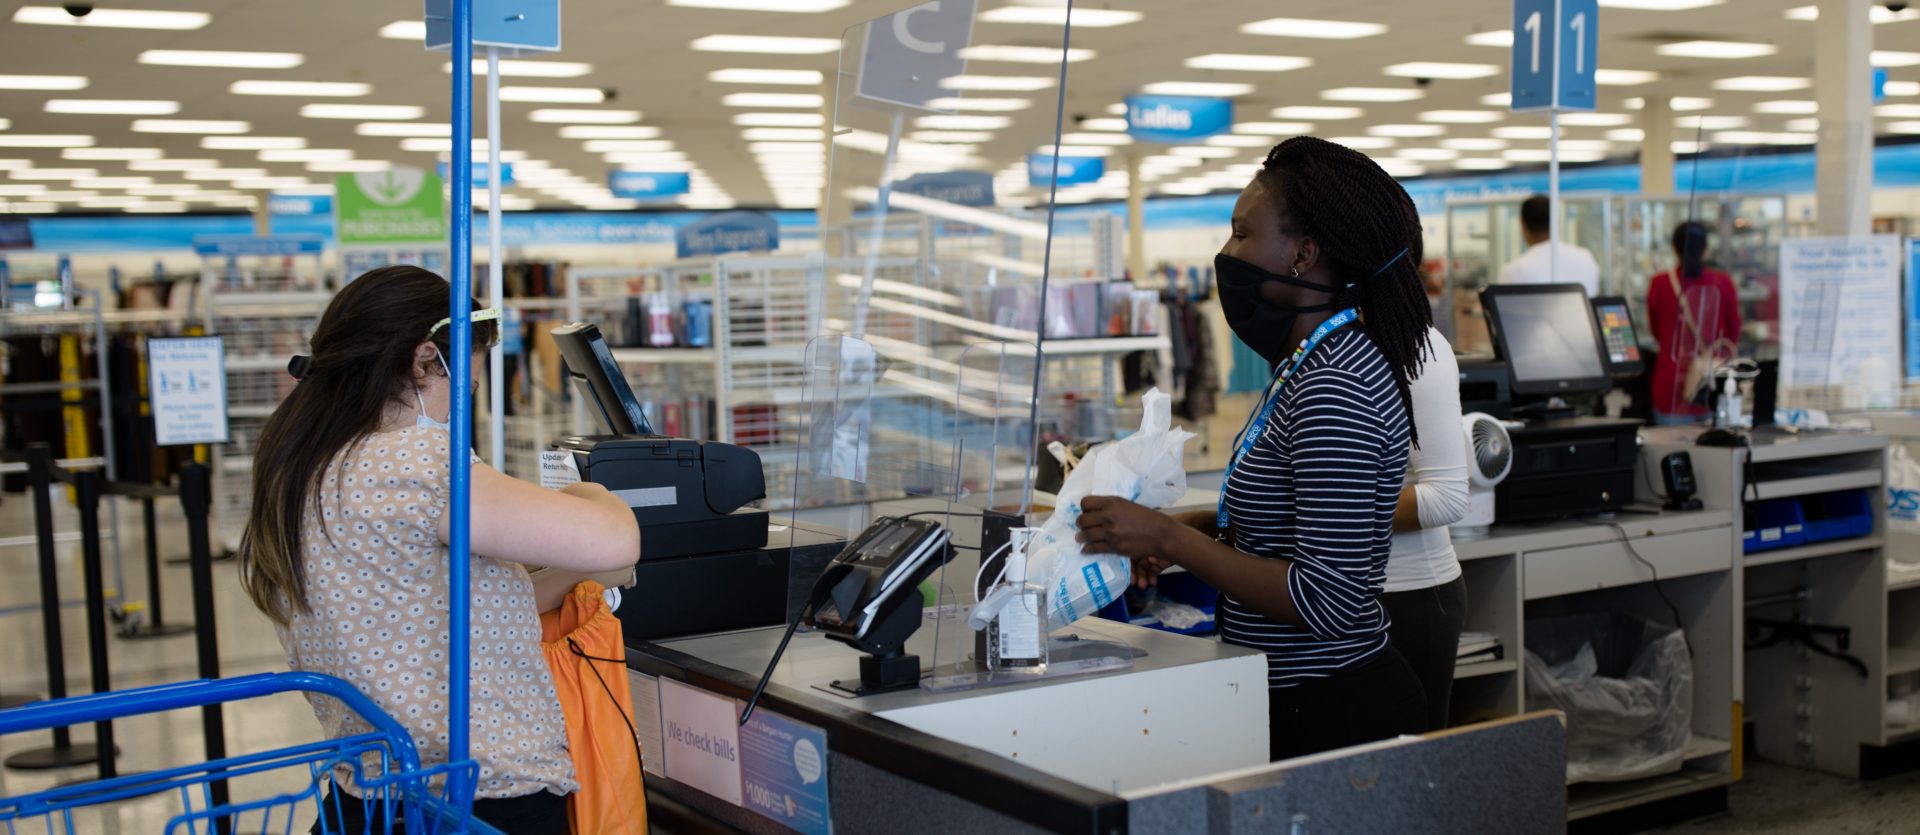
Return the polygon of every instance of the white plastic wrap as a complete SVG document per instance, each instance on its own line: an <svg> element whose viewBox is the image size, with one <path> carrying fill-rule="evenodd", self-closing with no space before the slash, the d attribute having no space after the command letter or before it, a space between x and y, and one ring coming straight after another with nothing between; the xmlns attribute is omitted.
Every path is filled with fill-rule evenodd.
<svg viewBox="0 0 1920 835"><path fill-rule="evenodd" d="M1684 634L1673 627L1618 614L1591 614L1528 619L1525 670L1528 710L1557 709L1566 713L1568 782L1630 780L1680 770L1691 733L1693 670Z"/></svg>
<svg viewBox="0 0 1920 835"><path fill-rule="evenodd" d="M1138 431L1128 437L1092 447L1065 479L1057 495L1054 512L1034 538L1029 549L1029 577L1048 592L1050 624L1064 625L1099 610L1123 593L1131 577L1128 558L1115 555L1085 554L1075 540L1081 500L1089 496L1118 496L1155 509L1176 501L1188 489L1183 462L1184 445L1194 434L1171 426L1171 397L1153 387L1142 396L1142 422Z"/></svg>

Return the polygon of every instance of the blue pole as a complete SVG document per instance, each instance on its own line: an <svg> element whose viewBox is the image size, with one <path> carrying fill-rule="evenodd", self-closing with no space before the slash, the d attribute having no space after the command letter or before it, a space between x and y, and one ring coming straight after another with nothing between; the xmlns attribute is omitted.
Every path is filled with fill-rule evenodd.
<svg viewBox="0 0 1920 835"><path fill-rule="evenodd" d="M472 335L471 330L472 114L472 0L452 0L452 16L451 187L450 255L451 259L450 392L451 403L449 589L449 762L460 762L469 758L470 695L470 510Z"/></svg>

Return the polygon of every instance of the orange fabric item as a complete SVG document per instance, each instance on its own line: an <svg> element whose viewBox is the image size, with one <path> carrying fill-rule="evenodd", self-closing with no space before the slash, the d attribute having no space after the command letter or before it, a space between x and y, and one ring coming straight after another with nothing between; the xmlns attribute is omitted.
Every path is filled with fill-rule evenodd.
<svg viewBox="0 0 1920 835"><path fill-rule="evenodd" d="M565 718L568 744L580 789L569 797L570 828L573 835L644 835L647 831L645 794L638 742L628 719L633 715L621 623L607 608L600 583L586 580L577 585L557 609L541 614L543 648L553 676Z"/></svg>

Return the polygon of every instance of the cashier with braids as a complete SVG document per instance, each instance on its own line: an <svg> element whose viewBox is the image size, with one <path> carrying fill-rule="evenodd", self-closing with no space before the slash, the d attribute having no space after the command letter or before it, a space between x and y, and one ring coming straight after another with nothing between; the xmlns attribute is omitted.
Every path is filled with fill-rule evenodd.
<svg viewBox="0 0 1920 835"><path fill-rule="evenodd" d="M1130 556L1138 583L1149 585L1166 566L1179 565L1221 591L1219 619L1223 641L1265 651L1268 658L1271 756L1279 760L1425 730L1426 701L1419 678L1389 641L1387 615L1380 600L1412 438L1410 386L1427 354L1431 311L1418 271L1423 248L1417 211L1402 186L1366 155L1319 138L1297 137L1276 145L1234 206L1230 239L1215 259L1223 314L1236 335L1275 366L1272 380L1234 445L1217 511L1168 516L1116 497L1088 497L1078 524L1087 550Z"/></svg>

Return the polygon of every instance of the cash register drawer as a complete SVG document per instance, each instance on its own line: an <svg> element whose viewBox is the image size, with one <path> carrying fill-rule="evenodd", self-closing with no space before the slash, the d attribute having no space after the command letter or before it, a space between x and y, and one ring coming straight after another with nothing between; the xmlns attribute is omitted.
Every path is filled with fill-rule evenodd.
<svg viewBox="0 0 1920 835"><path fill-rule="evenodd" d="M1635 559L1624 542L1612 541L1597 544L1531 552L1523 555L1524 597L1529 600L1651 581L1655 578L1646 565ZM1732 541L1725 527L1647 537L1636 537L1634 543L1639 553L1657 567L1660 580L1731 569Z"/></svg>

